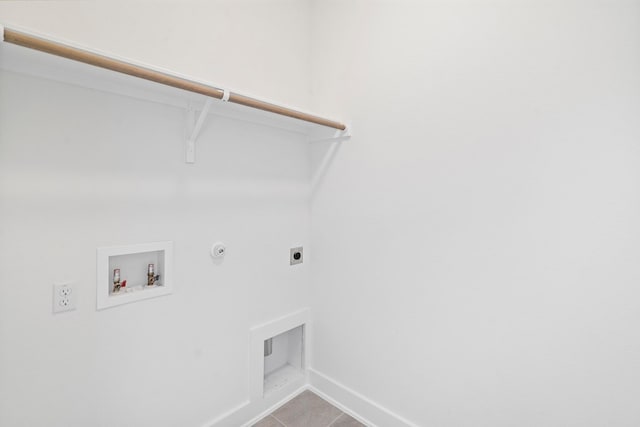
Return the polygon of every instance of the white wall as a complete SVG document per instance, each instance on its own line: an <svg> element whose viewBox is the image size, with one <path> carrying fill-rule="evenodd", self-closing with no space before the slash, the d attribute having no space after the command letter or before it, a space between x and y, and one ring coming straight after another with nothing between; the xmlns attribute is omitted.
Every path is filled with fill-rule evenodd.
<svg viewBox="0 0 640 427"><path fill-rule="evenodd" d="M0 1L0 24L18 26L116 55L188 75L249 95L269 99L301 108L309 106L309 69L310 61L309 2L297 0L235 0L91 1L55 1Z"/></svg>
<svg viewBox="0 0 640 427"><path fill-rule="evenodd" d="M194 167L183 164L184 112L178 109L7 73L0 73L0 272L0 426L200 426L247 400L247 328L308 304L307 273L313 260L314 369L422 426L634 426L640 423L638 316L639 195L640 30L638 2L412 1L312 1L236 2L0 2L0 22L29 28L269 98L353 120L355 137L339 149L313 200L310 236L306 185L329 146L317 143L310 171L307 148L291 133L220 119L203 130ZM163 240L175 240L175 294L101 312L95 312L95 246ZM76 313L50 315L52 281L76 280L80 297ZM302 269L288 267L288 247L309 244L315 244ZM217 238L226 241L230 252L222 265L214 264L206 251Z"/></svg>
<svg viewBox="0 0 640 427"><path fill-rule="evenodd" d="M196 165L184 164L185 110L7 72L0 72L0 272L0 425L8 427L29 426L73 427L78 426L201 426L248 400L248 328L308 305L308 265L289 267L289 247L309 244L309 212L308 205L309 149L299 134L219 117L207 123L199 138ZM174 14L169 32L167 4L147 5L148 14L142 14L140 5L118 12L124 4L111 7L72 2L65 6L49 4L0 4L0 22L27 26L83 43L208 78L204 70L220 70L220 82L232 81L252 92L303 103L308 96L307 58L297 50L306 43L305 2L218 4L223 12L252 22L258 13L267 19L255 34L228 39L239 31L237 23L214 19L215 4L188 5L189 17ZM96 246L174 240L174 295L96 312L95 288ZM76 312L51 315L52 282L74 280L79 298ZM225 261L217 265L208 254L214 241L223 240L229 249ZM198 51L219 44L226 53L239 49L214 67L215 56ZM213 33L213 38L201 41L195 36ZM155 42L165 40L166 56ZM88 7L101 7L101 14L86 11ZM110 32L120 18L117 33ZM191 40L196 46L179 46ZM127 45L124 35L132 35Z"/></svg>
<svg viewBox="0 0 640 427"><path fill-rule="evenodd" d="M466 426L639 426L640 344L637 338L640 325L640 222L640 4L636 1L428 1L319 1L313 2L313 95L316 109L353 120L354 138L340 148L312 204L314 337L314 369L421 426L461 427ZM314 145L315 163L327 152L327 146Z"/></svg>

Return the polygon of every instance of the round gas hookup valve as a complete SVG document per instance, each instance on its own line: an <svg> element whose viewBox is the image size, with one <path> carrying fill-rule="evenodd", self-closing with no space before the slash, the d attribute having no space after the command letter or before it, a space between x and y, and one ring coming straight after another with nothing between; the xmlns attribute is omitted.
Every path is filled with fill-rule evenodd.
<svg viewBox="0 0 640 427"><path fill-rule="evenodd" d="M215 243L214 243L211 249L211 256L215 258L219 258L224 257L226 253L226 249L225 245L221 242L217 242Z"/></svg>

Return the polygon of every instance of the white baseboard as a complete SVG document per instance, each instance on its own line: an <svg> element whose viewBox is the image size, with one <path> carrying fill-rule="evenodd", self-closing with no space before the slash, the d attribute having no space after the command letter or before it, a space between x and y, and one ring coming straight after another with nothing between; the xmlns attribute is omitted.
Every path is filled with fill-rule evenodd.
<svg viewBox="0 0 640 427"><path fill-rule="evenodd" d="M258 421L272 412L305 390L310 390L362 423L369 427L419 427L419 426L333 379L311 368L308 368L308 382L282 398L275 402L267 400L252 403L248 401L225 413L208 423L204 427L250 427Z"/></svg>
<svg viewBox="0 0 640 427"><path fill-rule="evenodd" d="M377 403L331 378L311 368L308 369L309 375L310 389L337 407L369 427L419 427L418 425L406 419Z"/></svg>
<svg viewBox="0 0 640 427"><path fill-rule="evenodd" d="M270 400L266 400L253 403L248 401L225 413L204 425L203 427L250 427L258 421L277 409L296 396L309 388L307 384L299 388L274 403Z"/></svg>
<svg viewBox="0 0 640 427"><path fill-rule="evenodd" d="M250 402L247 401L243 403L219 416L203 425L203 427L226 427L242 425L245 420L251 417L249 410L251 406Z"/></svg>

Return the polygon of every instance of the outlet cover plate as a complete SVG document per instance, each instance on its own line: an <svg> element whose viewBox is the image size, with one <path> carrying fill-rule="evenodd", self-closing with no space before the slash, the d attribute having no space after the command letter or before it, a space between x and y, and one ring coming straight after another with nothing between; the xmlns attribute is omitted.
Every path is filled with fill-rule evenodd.
<svg viewBox="0 0 640 427"><path fill-rule="evenodd" d="M300 264L303 263L303 247L296 247L290 249L290 265Z"/></svg>
<svg viewBox="0 0 640 427"><path fill-rule="evenodd" d="M57 313L76 310L76 290L72 282L60 282L53 284L53 304L52 309L53 313Z"/></svg>

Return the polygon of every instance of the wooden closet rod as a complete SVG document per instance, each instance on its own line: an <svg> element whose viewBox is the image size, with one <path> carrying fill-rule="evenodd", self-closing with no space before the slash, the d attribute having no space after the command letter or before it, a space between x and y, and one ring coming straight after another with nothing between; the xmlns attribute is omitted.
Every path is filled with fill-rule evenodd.
<svg viewBox="0 0 640 427"><path fill-rule="evenodd" d="M10 29L4 27L4 41L69 59L155 82L222 100L225 95L225 90L186 79L139 66L98 54ZM234 103L301 120L340 130L346 130L346 125L338 122L266 102L232 92L228 92L228 102Z"/></svg>

